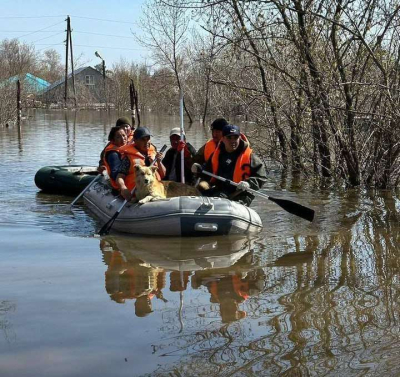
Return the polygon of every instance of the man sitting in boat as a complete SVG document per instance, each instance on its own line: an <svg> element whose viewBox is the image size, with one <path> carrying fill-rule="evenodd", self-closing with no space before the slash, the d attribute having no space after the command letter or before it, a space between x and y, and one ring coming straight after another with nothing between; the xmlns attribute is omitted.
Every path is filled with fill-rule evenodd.
<svg viewBox="0 0 400 377"><path fill-rule="evenodd" d="M129 200L132 198L131 192L135 186L135 171L134 167L137 163L143 166L150 166L154 159L158 161L154 164L158 167L157 174L157 178L160 182L165 175L166 170L164 166L161 162L162 157L162 153L156 151L155 146L150 142L151 134L147 127L140 127L135 130L134 137L134 144L128 144L120 149L124 157L123 157L117 179L117 184L124 199Z"/></svg>
<svg viewBox="0 0 400 377"><path fill-rule="evenodd" d="M193 163L193 158L196 153L195 148L191 144L186 142L186 138L184 134L184 140L181 140L181 132L180 128L173 128L170 132L170 138L171 148L167 151L163 160L162 161L166 169L166 174L164 180L179 182L181 182L181 151L184 150L184 165L185 183L191 184L193 180L193 174L191 170L191 167Z"/></svg>
<svg viewBox="0 0 400 377"><path fill-rule="evenodd" d="M111 185L115 190L119 190L119 187L116 182L117 177L121 164L121 153L120 148L126 145L127 141L127 136L125 132L125 128L122 126L115 126L112 127L108 136L109 143L105 148L102 153L102 165L106 168L110 181Z"/></svg>
<svg viewBox="0 0 400 377"><path fill-rule="evenodd" d="M248 188L255 190L259 190L266 181L266 170L260 158L255 155L247 142L241 133L239 126L229 124L223 127L221 141L215 151L206 164L204 170L239 184L235 186L225 183L208 176L203 175L204 181L200 182L198 188L207 196L212 196L223 197L238 201L249 207L255 196L245 190ZM193 164L193 171L201 171L201 166L197 164Z"/></svg>
<svg viewBox="0 0 400 377"><path fill-rule="evenodd" d="M205 145L200 148L193 159L193 162L197 163L201 165L207 162L216 149L218 144L222 137L222 130L224 126L228 124L227 120L223 118L216 118L211 124L212 138L207 141Z"/></svg>
<svg viewBox="0 0 400 377"><path fill-rule="evenodd" d="M133 126L132 128L131 121L126 117L119 117L116 122L116 126L120 126L124 127L127 137L128 140L127 141L128 144L133 142L134 128Z"/></svg>

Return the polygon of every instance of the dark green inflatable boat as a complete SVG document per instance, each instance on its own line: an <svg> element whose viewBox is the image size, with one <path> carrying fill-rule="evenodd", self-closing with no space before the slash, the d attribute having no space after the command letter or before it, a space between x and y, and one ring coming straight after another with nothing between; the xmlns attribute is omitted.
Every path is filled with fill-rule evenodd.
<svg viewBox="0 0 400 377"><path fill-rule="evenodd" d="M98 175L97 167L89 166L72 165L68 166L47 166L39 169L34 178L36 186L46 193L69 195L77 195Z"/></svg>

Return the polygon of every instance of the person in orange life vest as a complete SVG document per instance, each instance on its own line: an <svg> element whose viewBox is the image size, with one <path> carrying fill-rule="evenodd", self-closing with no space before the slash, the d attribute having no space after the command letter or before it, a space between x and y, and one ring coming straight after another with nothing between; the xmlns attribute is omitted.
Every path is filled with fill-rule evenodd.
<svg viewBox="0 0 400 377"><path fill-rule="evenodd" d="M127 135L128 140L127 141L128 144L133 142L134 128L133 126L132 128L131 121L126 117L119 117L116 122L116 126L120 126L124 127L125 131Z"/></svg>
<svg viewBox="0 0 400 377"><path fill-rule="evenodd" d="M206 144L201 147L193 158L193 162L202 165L207 162L215 150L222 137L222 130L224 126L228 124L227 120L223 118L217 118L212 122L210 127L212 134L212 138L207 141Z"/></svg>
<svg viewBox="0 0 400 377"><path fill-rule="evenodd" d="M173 292L177 292L184 291L188 288L187 287L189 281L189 277L193 274L189 271L180 272L176 271L172 271L170 274L170 291Z"/></svg>
<svg viewBox="0 0 400 377"><path fill-rule="evenodd" d="M246 311L239 310L239 304L246 300L249 296L247 291L248 289L248 284L241 280L240 276L235 274L236 275L229 275L213 281L209 281L204 283L211 295L210 300L211 303L219 303L220 307L220 313L223 324L247 317Z"/></svg>
<svg viewBox="0 0 400 377"><path fill-rule="evenodd" d="M150 143L151 133L147 127L140 127L135 130L134 137L134 144L128 144L120 149L124 156L122 160L116 182L124 199L129 200L132 198L131 192L135 186L135 172L134 165L139 164L145 166L150 166L155 159L158 161L154 164L157 168L158 179L161 180L165 175L166 170L164 166L161 162L163 155L161 152L157 152L155 147Z"/></svg>
<svg viewBox="0 0 400 377"><path fill-rule="evenodd" d="M223 136L217 148L206 164L204 170L239 184L237 187L220 181L205 175L201 177L205 180L200 183L198 187L203 194L208 196L228 198L235 201L238 201L247 206L249 206L254 198L254 195L246 191L246 187L255 190L259 190L266 181L266 170L261 160L254 154L249 145L241 136L240 128L237 125L225 125L222 131ZM195 172L201 171L201 167L195 164L191 169Z"/></svg>
<svg viewBox="0 0 400 377"><path fill-rule="evenodd" d="M165 156L162 161L162 162L166 169L166 174L164 180L179 182L181 182L181 154L182 148L184 151L184 158L185 184L191 184L193 180L193 175L191 171L191 167L193 163L193 158L196 153L196 151L191 144L186 142L186 138L184 135L184 142L181 138L181 132L180 128L173 128L170 132L170 140L171 146L165 154Z"/></svg>
<svg viewBox="0 0 400 377"><path fill-rule="evenodd" d="M101 154L102 160L102 166L104 166L107 171L110 181L111 186L116 190L119 190L116 180L120 168L121 162L121 155L120 148L127 144L127 137L124 128L121 126L116 126L111 128L108 138L109 142L102 152Z"/></svg>
<svg viewBox="0 0 400 377"><path fill-rule="evenodd" d="M132 131L132 130L129 119L126 117L121 117L117 119L115 127L122 128L124 129L127 137L127 140L125 144L130 143L132 140L134 131ZM103 164L104 160L104 154L106 149L110 144L111 142L109 137L108 139L109 141L101 153L100 156L99 164L97 170L99 174L101 174L106 170L106 166Z"/></svg>

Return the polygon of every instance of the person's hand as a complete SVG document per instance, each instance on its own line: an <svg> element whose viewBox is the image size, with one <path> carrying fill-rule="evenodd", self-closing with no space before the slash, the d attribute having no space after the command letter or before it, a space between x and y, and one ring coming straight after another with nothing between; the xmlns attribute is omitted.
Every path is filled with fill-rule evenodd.
<svg viewBox="0 0 400 377"><path fill-rule="evenodd" d="M98 165L97 171L99 174L103 174L103 173L106 169L107 168L103 165L99 166Z"/></svg>
<svg viewBox="0 0 400 377"><path fill-rule="evenodd" d="M250 188L250 184L248 182L244 181L240 181L237 186L237 189L243 191L245 191Z"/></svg>
<svg viewBox="0 0 400 377"><path fill-rule="evenodd" d="M132 197L131 193L129 189L126 188L121 190L121 195L125 200L129 201Z"/></svg>
<svg viewBox="0 0 400 377"><path fill-rule="evenodd" d="M194 163L191 168L192 173L197 174L201 173L202 169L203 170L201 165L197 163Z"/></svg>
<svg viewBox="0 0 400 377"><path fill-rule="evenodd" d="M163 153L161 152L157 152L155 158L157 161L161 161L163 157Z"/></svg>
<svg viewBox="0 0 400 377"><path fill-rule="evenodd" d="M182 140L180 140L177 149L177 151L180 152L183 150L184 150L184 157L190 157L190 151L188 149L186 142Z"/></svg>

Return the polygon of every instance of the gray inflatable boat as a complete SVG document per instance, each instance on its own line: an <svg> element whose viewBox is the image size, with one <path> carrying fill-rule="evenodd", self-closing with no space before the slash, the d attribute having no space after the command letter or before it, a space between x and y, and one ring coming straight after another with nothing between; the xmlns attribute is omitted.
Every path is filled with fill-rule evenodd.
<svg viewBox="0 0 400 377"><path fill-rule="evenodd" d="M113 230L139 235L166 236L190 236L229 235L235 235L256 233L262 229L262 223L258 214L252 209L227 199L217 198L183 196L150 202L142 205L128 203L123 209L113 225ZM123 198L114 196L106 180L102 179L91 187L84 195L84 199L87 206L103 223L107 222L122 204Z"/></svg>

